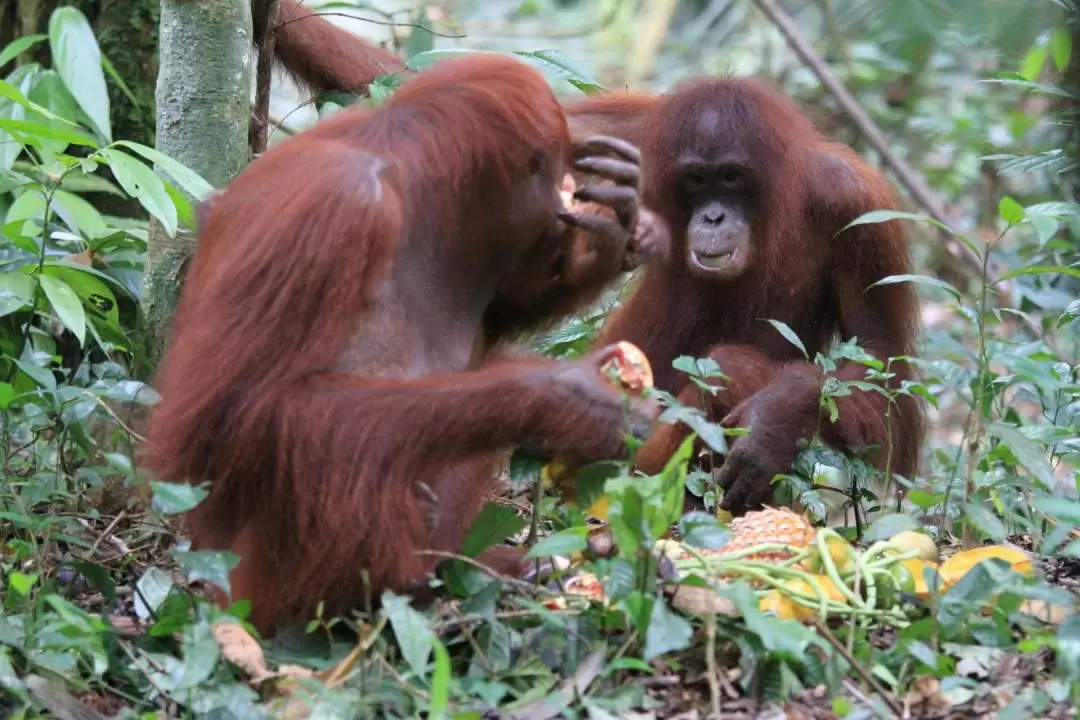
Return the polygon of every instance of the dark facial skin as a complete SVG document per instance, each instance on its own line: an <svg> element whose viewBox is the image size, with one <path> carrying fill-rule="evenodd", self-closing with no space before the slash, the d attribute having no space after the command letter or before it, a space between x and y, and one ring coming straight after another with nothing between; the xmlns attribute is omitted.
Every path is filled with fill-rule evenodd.
<svg viewBox="0 0 1080 720"><path fill-rule="evenodd" d="M687 230L687 262L691 272L697 276L713 280L728 280L739 276L749 267L752 252L751 229L754 211L753 195L754 189L753 177L748 166L738 159L724 159L714 160L688 156L681 161L679 171L680 194L690 214Z"/></svg>

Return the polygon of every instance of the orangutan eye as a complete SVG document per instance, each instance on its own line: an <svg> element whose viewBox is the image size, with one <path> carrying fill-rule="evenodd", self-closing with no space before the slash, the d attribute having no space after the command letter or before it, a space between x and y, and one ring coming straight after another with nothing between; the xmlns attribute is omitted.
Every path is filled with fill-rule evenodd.
<svg viewBox="0 0 1080 720"><path fill-rule="evenodd" d="M703 174L699 172L690 172L685 174L683 179L686 187L691 190L700 190L707 184L707 180Z"/></svg>
<svg viewBox="0 0 1080 720"><path fill-rule="evenodd" d="M743 186L745 177L741 170L734 168L726 168L721 175L721 184L727 188L732 189L738 189Z"/></svg>

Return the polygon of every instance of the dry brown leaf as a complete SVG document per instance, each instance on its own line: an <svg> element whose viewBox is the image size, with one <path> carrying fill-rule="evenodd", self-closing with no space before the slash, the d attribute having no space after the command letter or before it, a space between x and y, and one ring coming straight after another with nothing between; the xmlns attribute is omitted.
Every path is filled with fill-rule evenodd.
<svg viewBox="0 0 1080 720"><path fill-rule="evenodd" d="M1022 602L1018 608L1019 612L1030 616L1047 623L1056 626L1061 625L1071 613L1071 609L1067 607L1054 604L1050 604L1045 601L1036 599L1030 599Z"/></svg>
<svg viewBox="0 0 1080 720"><path fill-rule="evenodd" d="M218 622L212 628L213 633L226 660L235 665L246 673L249 677L249 683L256 684L276 676L267 666L262 648L256 640L240 625L232 622Z"/></svg>
<svg viewBox="0 0 1080 720"><path fill-rule="evenodd" d="M732 601L709 588L695 586L679 585L672 596L672 604L677 608L685 612L700 616L718 614L733 617L738 616L738 611Z"/></svg>

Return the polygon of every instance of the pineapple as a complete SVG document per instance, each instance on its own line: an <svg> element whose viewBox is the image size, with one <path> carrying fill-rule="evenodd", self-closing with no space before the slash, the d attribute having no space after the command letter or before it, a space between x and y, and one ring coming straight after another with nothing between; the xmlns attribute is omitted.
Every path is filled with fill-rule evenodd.
<svg viewBox="0 0 1080 720"><path fill-rule="evenodd" d="M816 531L808 519L785 508L766 507L762 510L751 512L730 522L728 527L732 534L730 539L720 550L721 554L739 551L763 544L786 544L790 549L766 551L754 554L744 559L775 564L785 560L814 542Z"/></svg>

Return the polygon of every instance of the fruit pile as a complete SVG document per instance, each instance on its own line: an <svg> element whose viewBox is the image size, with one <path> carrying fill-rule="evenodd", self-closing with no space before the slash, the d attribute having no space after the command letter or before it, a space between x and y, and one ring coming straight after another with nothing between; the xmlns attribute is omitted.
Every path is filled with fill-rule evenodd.
<svg viewBox="0 0 1080 720"><path fill-rule="evenodd" d="M937 549L932 539L918 532L904 532L859 551L831 528L814 528L806 518L786 509L766 508L730 522L731 539L717 550L705 550L666 540L661 548L674 562L682 575L693 573L723 580L745 579L761 591L760 608L786 618L807 622L832 616L868 616L900 625L907 625L903 608L905 595L923 600L935 591L944 592L984 559L1001 558L1015 570L1025 574L1032 572L1032 561L1024 551L1008 546L990 546L962 552L937 565Z"/></svg>

